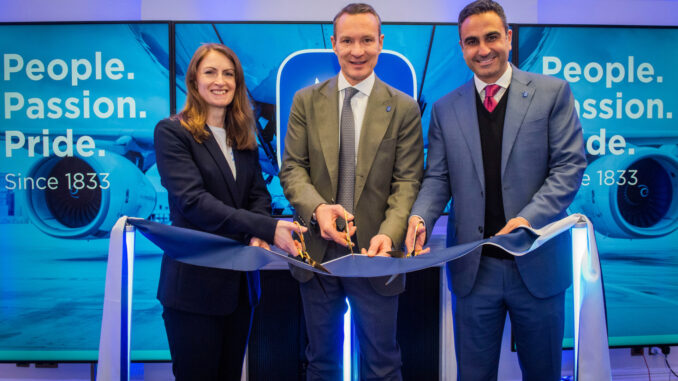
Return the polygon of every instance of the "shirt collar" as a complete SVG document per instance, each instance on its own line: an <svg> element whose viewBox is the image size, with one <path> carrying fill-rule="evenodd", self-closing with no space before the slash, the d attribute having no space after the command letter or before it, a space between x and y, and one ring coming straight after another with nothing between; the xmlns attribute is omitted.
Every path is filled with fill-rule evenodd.
<svg viewBox="0 0 678 381"><path fill-rule="evenodd" d="M498 85L504 89L508 88L511 81L512 75L512 65L507 63L507 69L501 77L494 83ZM489 83L486 83L481 80L474 73L474 81L476 88L477 92L480 94Z"/></svg>
<svg viewBox="0 0 678 381"><path fill-rule="evenodd" d="M338 91L342 91L346 88L351 87L356 88L359 92L365 94L363 95L369 96L373 88L376 78L374 71L367 77L367 78L355 85L351 85L345 78L345 77L342 71L340 74L338 77Z"/></svg>

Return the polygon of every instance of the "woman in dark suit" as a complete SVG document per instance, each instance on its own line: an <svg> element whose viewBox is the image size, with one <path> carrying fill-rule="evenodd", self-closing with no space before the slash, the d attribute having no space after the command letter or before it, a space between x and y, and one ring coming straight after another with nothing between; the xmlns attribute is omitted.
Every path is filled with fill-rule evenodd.
<svg viewBox="0 0 678 381"><path fill-rule="evenodd" d="M271 199L261 174L254 128L254 119L240 62L232 50L221 44L206 44L196 50L186 72L187 101L184 108L178 115L158 122L154 135L157 164L163 186L167 189L172 225L218 234L253 246L268 247L269 242L290 253L295 253L295 245L291 233L296 227L290 222L270 218ZM158 297L164 308L163 314L173 365L173 372L177 380L239 380L252 321L253 309L258 302L260 293L258 272L243 272L202 267L181 263L165 255L162 260Z"/></svg>

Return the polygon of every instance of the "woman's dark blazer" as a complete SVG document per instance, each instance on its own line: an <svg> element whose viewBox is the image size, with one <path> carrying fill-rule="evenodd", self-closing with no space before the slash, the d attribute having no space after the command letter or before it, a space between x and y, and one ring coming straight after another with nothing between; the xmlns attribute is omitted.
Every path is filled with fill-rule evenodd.
<svg viewBox="0 0 678 381"><path fill-rule="evenodd" d="M271 200L261 173L257 150L233 150L236 168L237 182L233 177L231 170L217 142L211 133L205 142L199 144L178 120L164 119L157 124L154 134L154 142L158 169L162 184L167 190L172 225L211 233L237 240L247 245L252 235L272 243L277 221L270 216ZM228 315L237 307L241 284L248 284L249 303L254 307L258 302L260 293L258 273L216 269L184 264L163 254L158 292L157 296L163 306L195 313L211 315ZM242 282L242 276L246 276L246 283Z"/></svg>

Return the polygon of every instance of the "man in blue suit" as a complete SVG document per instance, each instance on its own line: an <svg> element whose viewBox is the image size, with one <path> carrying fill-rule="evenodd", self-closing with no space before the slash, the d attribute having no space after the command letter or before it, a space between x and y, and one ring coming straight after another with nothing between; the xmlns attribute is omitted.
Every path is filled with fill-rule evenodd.
<svg viewBox="0 0 678 381"><path fill-rule="evenodd" d="M575 110L573 96L567 83L558 79L521 71L508 63L512 36L502 7L492 0L480 0L467 5L459 14L460 43L465 61L474 74L474 78L437 101L432 108L427 168L423 182L409 219L406 246L420 250L448 201L453 198L453 211L450 215L448 232L454 232L458 244L507 233L520 226L541 227L565 216L568 207L579 187L586 164L581 127ZM458 374L460 380L496 380L503 329L507 311L511 321L524 380L560 380L561 348L564 326L564 292L571 282L572 266L569 234L562 234L530 255L516 258L494 247L485 247L449 264L448 269L452 287ZM416 238L415 231L420 220L425 223Z"/></svg>

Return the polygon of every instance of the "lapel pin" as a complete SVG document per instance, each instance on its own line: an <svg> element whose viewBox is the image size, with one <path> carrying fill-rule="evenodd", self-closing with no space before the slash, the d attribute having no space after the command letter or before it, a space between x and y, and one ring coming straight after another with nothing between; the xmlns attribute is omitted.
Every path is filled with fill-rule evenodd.
<svg viewBox="0 0 678 381"><path fill-rule="evenodd" d="M522 94L522 95L524 98L528 96L528 92L526 91L525 90Z"/></svg>
<svg viewBox="0 0 678 381"><path fill-rule="evenodd" d="M387 112L390 112L391 110L391 106L387 106L386 109Z"/></svg>

